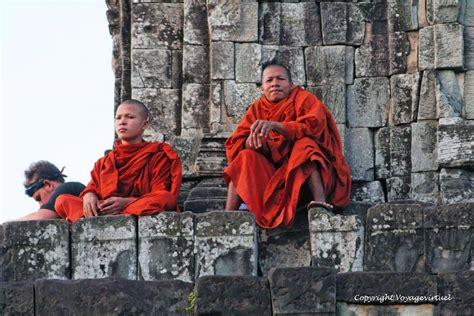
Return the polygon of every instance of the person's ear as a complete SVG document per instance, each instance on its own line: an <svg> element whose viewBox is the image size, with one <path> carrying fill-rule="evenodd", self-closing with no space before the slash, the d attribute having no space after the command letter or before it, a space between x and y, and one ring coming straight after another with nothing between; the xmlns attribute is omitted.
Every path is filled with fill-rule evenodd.
<svg viewBox="0 0 474 316"><path fill-rule="evenodd" d="M49 180L44 180L44 188L48 191L54 191L55 188L53 182Z"/></svg>
<svg viewBox="0 0 474 316"><path fill-rule="evenodd" d="M262 86L261 84L260 89L261 94L264 94L263 84Z"/></svg>
<svg viewBox="0 0 474 316"><path fill-rule="evenodd" d="M143 127L142 127L144 131L147 127L148 129L149 123L149 121L147 120L145 120L143 124Z"/></svg>

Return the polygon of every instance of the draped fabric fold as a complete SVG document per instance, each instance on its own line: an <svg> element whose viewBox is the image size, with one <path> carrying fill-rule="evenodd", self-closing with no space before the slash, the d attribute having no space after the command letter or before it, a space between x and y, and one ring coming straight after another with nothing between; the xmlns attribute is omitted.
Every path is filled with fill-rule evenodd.
<svg viewBox="0 0 474 316"><path fill-rule="evenodd" d="M302 186L316 167L320 170L327 201L339 208L347 206L350 199L351 181L349 168L343 157L341 141L335 122L329 110L317 97L296 85L287 98L275 104L263 97L252 104L247 111L232 136L228 138L225 144L229 165L224 172L226 183L233 182L239 195L248 207L255 215L257 223L262 227L269 229L282 225L289 226L293 221ZM288 133L287 137L272 131L267 139L270 153L265 156L255 151L245 148L245 142L250 133L250 127L257 119L282 122Z"/></svg>
<svg viewBox="0 0 474 316"><path fill-rule="evenodd" d="M117 141L113 150L96 162L91 173L91 180L79 197L66 196L56 201L56 209L60 217L75 221L83 216L82 198L87 192L94 192L101 201L111 197L131 197L138 198L127 205L121 214L148 215L161 211L178 211L177 205L182 175L181 162L175 150L169 144L154 142L146 142L130 145L124 145Z"/></svg>

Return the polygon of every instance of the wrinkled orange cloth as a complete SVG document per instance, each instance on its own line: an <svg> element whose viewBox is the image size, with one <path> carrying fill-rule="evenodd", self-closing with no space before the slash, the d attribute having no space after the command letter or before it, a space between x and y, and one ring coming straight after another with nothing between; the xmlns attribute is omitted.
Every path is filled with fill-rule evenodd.
<svg viewBox="0 0 474 316"><path fill-rule="evenodd" d="M327 202L338 208L348 206L350 197L351 181L349 168L343 157L340 137L334 120L329 110L317 97L296 85L291 92L289 97L275 104L263 97L252 104L247 111L232 136L228 138L225 144L229 164L223 173L227 183L233 182L239 196L255 216L257 224L263 228L270 229L281 225L290 226L294 218L302 186L315 169L319 168L321 175ZM251 149L245 149L245 142L250 133L250 127L257 119L282 122L289 135L288 139L272 130L267 140L271 154L264 155ZM311 197L305 197L309 203Z"/></svg>
<svg viewBox="0 0 474 316"><path fill-rule="evenodd" d="M179 211L177 206L182 174L181 161L175 150L167 144L156 142L146 142L130 145L124 145L117 141L113 150L96 162L91 174L92 179L79 197L68 195L63 195L57 200L55 205L57 213L63 218L73 222L84 216L82 198L87 192L94 192L101 201L111 197L133 197L138 198L128 204L120 214L149 215L161 211Z"/></svg>

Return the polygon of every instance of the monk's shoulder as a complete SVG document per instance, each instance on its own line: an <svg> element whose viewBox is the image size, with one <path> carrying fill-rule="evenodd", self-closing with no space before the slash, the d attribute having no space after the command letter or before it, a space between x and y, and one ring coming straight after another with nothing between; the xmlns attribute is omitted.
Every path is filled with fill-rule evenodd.
<svg viewBox="0 0 474 316"><path fill-rule="evenodd" d="M180 158L176 150L170 145L166 143L162 142L154 142L156 145L155 158L165 157L172 161Z"/></svg>

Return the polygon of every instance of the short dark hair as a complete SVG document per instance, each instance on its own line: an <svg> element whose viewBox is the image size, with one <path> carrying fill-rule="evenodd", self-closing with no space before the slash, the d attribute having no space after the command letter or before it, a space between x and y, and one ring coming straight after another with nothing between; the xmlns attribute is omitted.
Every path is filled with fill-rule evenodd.
<svg viewBox="0 0 474 316"><path fill-rule="evenodd" d="M25 172L24 172L26 180L25 183L30 183L35 181L41 178L44 179L57 181L61 183L65 182L64 176L61 171L53 164L49 162L44 160L40 160L31 164Z"/></svg>
<svg viewBox="0 0 474 316"><path fill-rule="evenodd" d="M145 104L137 100L133 99L129 99L124 101L120 104L133 104L138 106L140 111L144 116L145 119L148 119L149 115L149 111Z"/></svg>
<svg viewBox="0 0 474 316"><path fill-rule="evenodd" d="M266 68L273 66L278 66L283 68L286 72L290 83L292 83L292 79L291 74L288 68L285 66L281 64L274 61L270 61L263 64L262 68L261 77L261 81L263 81L263 74Z"/></svg>

